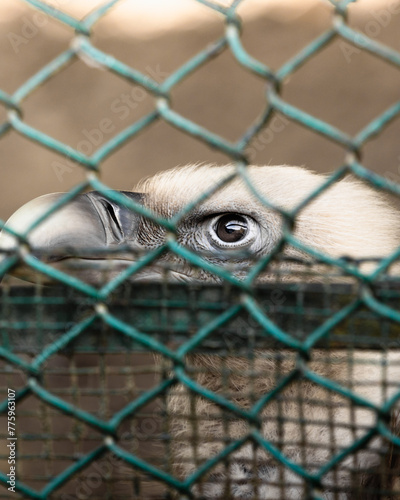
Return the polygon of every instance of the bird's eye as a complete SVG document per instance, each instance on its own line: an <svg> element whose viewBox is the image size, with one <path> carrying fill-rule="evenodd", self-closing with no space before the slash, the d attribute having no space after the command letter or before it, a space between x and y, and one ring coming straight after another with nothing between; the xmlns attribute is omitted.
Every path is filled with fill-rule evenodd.
<svg viewBox="0 0 400 500"><path fill-rule="evenodd" d="M227 256L233 256L232 251L250 251L254 249L254 243L261 243L261 226L254 218L246 214L232 213L215 214L206 219L206 236L213 249L219 251L219 257L221 257L221 250L223 250Z"/></svg>
<svg viewBox="0 0 400 500"><path fill-rule="evenodd" d="M235 243L241 241L246 235L248 231L248 225L247 221L243 216L236 214L227 214L222 216L216 221L215 228L215 232L218 238L225 243Z"/></svg>

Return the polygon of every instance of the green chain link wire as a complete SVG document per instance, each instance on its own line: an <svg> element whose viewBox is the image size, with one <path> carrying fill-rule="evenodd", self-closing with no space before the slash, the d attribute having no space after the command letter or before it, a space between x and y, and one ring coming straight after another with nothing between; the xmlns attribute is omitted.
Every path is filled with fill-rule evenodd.
<svg viewBox="0 0 400 500"><path fill-rule="evenodd" d="M0 228L16 237L21 244L0 263L0 277L20 262L85 295L92 301L93 314L76 324L49 345L30 362L25 361L6 346L0 346L0 356L9 364L26 372L29 380L27 385L17 393L16 400L20 401L32 394L50 406L96 429L105 436L104 443L75 462L52 480L39 492L17 480L16 491L29 498L44 500L76 474L109 451L127 463L190 498L192 485L246 442L253 442L273 456L277 461L304 479L314 492L312 498L317 499L323 476L347 456L362 448L379 433L395 445L400 446L400 438L393 435L387 428L387 420L394 405L400 398L400 391L379 408L348 389L313 372L307 365L312 349L333 330L364 305L379 316L400 324L400 314L391 307L382 303L372 295L370 287L400 254L400 250L383 260L374 272L363 274L351 263L329 257L308 247L293 236L290 228L300 210L345 175L350 173L375 187L400 197L400 187L365 168L360 161L363 146L400 114L400 101L395 103L369 123L354 137L286 102L280 95L281 85L303 65L336 39L340 38L400 69L400 53L351 28L346 22L348 5L357 0L328 0L334 7L331 29L316 38L275 72L246 51L241 42L241 22L236 10L244 0L233 0L228 8L208 0L196 0L224 17L226 24L225 34L177 69L172 75L160 83L95 47L91 41L92 28L121 0L107 1L80 21L40 0L24 0L28 4L70 28L75 33L72 46L42 68L11 95L0 90L0 102L8 111L7 120L0 125L0 138L12 130L74 162L86 171L86 180L61 197L52 207L21 234L4 227L6 222L0 220ZM360 295L328 319L303 340L296 339L277 326L260 307L253 293L253 282L275 255L268 255L257 262L245 281L238 280L225 269L207 262L194 252L180 246L175 239L177 225L184 215L234 178L241 178L262 204L276 210L252 185L247 175L246 148L255 135L267 125L276 112L339 145L346 151L346 161L327 181L289 213L279 210L286 224L279 251L286 242L360 280ZM30 232L46 218L88 188L99 191L105 196L164 227L170 236L163 246L142 257L99 290L38 260L30 253L27 241ZM110 189L98 177L103 161L157 120L164 120L183 132L226 154L236 166L235 172L191 203L171 219L162 218L141 205ZM23 100L82 55L96 64L133 84L141 86L154 97L154 110L125 129L99 148L92 156L88 156L29 125L23 120ZM43 366L49 358L67 347L99 320L138 344L171 360L174 366L174 376L138 397L106 421L63 400L44 388L40 381ZM159 341L110 313L107 304L112 292L129 277L156 260L166 250L178 255L193 265L210 271L235 288L242 299L204 325L175 352ZM116 441L118 428L122 422L176 384L182 384L195 393L253 424L249 435L228 445L218 454L204 463L183 482L123 449ZM352 401L354 405L372 409L376 415L376 425L313 474L291 461L260 433L260 411L300 374L305 378ZM280 381L276 388L264 396L248 410L241 409L222 395L207 390L192 379L185 370L185 356L198 346L217 329L226 324L245 310L260 326L264 335L298 352L299 358L296 369ZM266 104L263 112L235 143L209 131L173 109L170 97L171 91L193 72L228 49L238 64L266 82ZM7 485L7 476L0 472L0 483ZM7 400L0 403L0 412L6 412Z"/></svg>

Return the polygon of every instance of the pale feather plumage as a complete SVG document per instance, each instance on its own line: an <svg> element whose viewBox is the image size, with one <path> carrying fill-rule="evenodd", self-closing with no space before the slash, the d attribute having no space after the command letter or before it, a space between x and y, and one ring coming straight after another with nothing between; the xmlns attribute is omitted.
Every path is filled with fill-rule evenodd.
<svg viewBox="0 0 400 500"><path fill-rule="evenodd" d="M385 256L396 249L399 242L399 219L397 211L389 205L382 194L370 188L358 180L346 178L329 187L301 211L296 218L296 235L301 241L333 256L349 256L357 258ZM230 174L236 170L231 166L217 166L202 165L184 167L162 172L140 183L136 190L147 193L145 204L157 213L166 217L174 215L184 207ZM268 201L285 210L292 210L310 194L326 181L326 177L299 167L282 166L248 167L248 174L257 191ZM241 179L237 178L218 191L193 210L199 214L230 212L246 213L255 216L269 231L271 239L267 246L273 245L278 240L280 233L281 217L264 206L254 195Z"/></svg>

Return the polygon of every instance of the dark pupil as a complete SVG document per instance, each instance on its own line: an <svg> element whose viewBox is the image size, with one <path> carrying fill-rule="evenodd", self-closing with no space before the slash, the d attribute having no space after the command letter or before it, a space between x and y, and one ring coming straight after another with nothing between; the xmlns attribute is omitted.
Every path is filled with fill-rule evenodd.
<svg viewBox="0 0 400 500"><path fill-rule="evenodd" d="M218 237L223 241L227 243L232 243L240 241L247 233L247 224L246 220L242 216L234 214L228 214L223 216L218 220L216 228L216 233Z"/></svg>

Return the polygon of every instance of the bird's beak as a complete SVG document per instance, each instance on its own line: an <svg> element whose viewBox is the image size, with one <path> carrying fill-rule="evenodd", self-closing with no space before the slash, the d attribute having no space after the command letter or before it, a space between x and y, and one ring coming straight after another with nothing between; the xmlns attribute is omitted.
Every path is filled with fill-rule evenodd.
<svg viewBox="0 0 400 500"><path fill-rule="evenodd" d="M69 273L75 274L89 282L98 281L99 267L110 268L111 261L105 255L106 251L135 246L140 216L124 206L111 201L100 193L95 191L79 195L52 214L26 235L31 252L41 260ZM31 224L59 200L61 192L42 196L29 202L15 212L7 222L5 227L11 229L19 234L25 233ZM0 234L0 263L14 250L20 245L16 237L4 230ZM38 281L38 274L30 267L24 264L13 268L11 274L29 281ZM125 251L113 260L113 264L125 263L125 268L129 261L135 260L134 253ZM141 203L143 195L139 193L120 192L133 201ZM42 282L53 281L42 275ZM83 263L87 274L82 272ZM96 279L92 278L96 273Z"/></svg>

